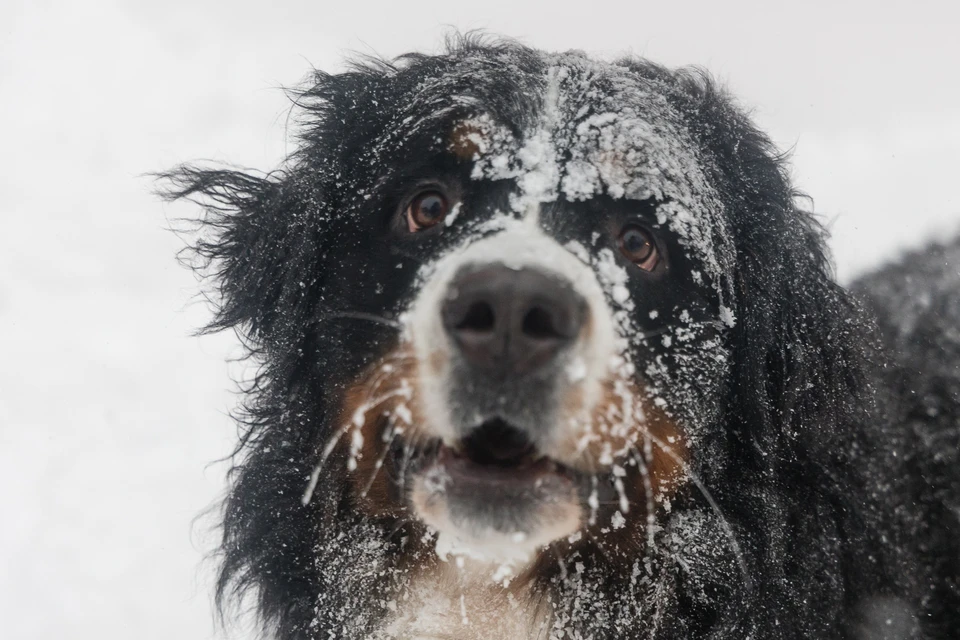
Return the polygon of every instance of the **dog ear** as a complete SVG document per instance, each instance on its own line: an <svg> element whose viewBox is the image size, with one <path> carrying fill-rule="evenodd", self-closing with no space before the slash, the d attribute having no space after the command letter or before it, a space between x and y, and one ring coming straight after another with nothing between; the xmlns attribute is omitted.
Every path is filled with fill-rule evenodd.
<svg viewBox="0 0 960 640"><path fill-rule="evenodd" d="M865 339L870 335L870 326L849 294L835 282L825 247L826 233L815 217L791 203L780 206L767 202L753 211L756 222L742 232L734 282L737 297L738 323L733 332L734 349L739 354L735 373L738 393L750 399L739 403L745 422L757 425L757 433L773 438L790 437L812 430L824 430L817 438L825 437L852 418L862 398Z"/></svg>
<svg viewBox="0 0 960 640"><path fill-rule="evenodd" d="M160 194L168 200L189 199L203 207L204 215L197 221L189 222L189 245L180 258L212 284L215 315L205 330L211 332L233 327L257 349L282 341L288 328L302 327L313 310L308 305L310 291L321 286L325 207L317 205L324 200L302 180L291 174L258 175L241 171L181 166L159 176L162 183ZM305 282L303 274L309 274L313 279Z"/></svg>
<svg viewBox="0 0 960 640"><path fill-rule="evenodd" d="M249 172L182 166L161 175L161 196L171 200L185 198L203 206L201 219L185 223L189 245L181 257L209 283L215 315L205 331L234 328L251 354L263 356L253 381L246 387L243 405L234 412L240 435L233 466L230 472L230 492L222 506L221 562L216 601L222 617L228 607L256 593L263 629L285 626L293 613L312 612L312 601L300 603L290 593L319 593L307 567L291 567L290 558L308 558L316 541L305 534L300 499L317 441L325 440L324 413L318 395L291 393L312 368L298 366L300 349L307 343L323 292L327 249L333 241L330 226L331 208L322 196L322 181L309 172L257 175ZM288 413L298 416L295 428L286 422Z"/></svg>
<svg viewBox="0 0 960 640"><path fill-rule="evenodd" d="M863 419L865 379L866 348L873 329L850 294L836 283L827 247L828 234L813 214L800 207L801 198L791 187L783 157L772 152L773 146L762 134L744 131L739 144L739 166L743 168L741 221L737 230L737 267L734 283L741 321L734 331L737 353L746 355L737 374L740 392L761 400L741 403L765 414L753 416L762 432L789 440L813 430L818 444L830 446L834 434L850 432L841 426Z"/></svg>
<svg viewBox="0 0 960 640"><path fill-rule="evenodd" d="M384 126L382 111L366 107L384 103L394 68L387 63L371 64L336 76L316 71L302 89L288 91L299 126L299 148L288 160L290 169L265 175L247 171L206 168L184 165L159 175L159 194L167 200L188 199L200 205L205 213L197 223L186 222L189 247L181 257L213 286L216 315L205 331L235 328L257 348L296 344L297 337L288 333L308 326L315 306L322 300L325 248L334 244L347 222L336 207L344 191L356 191L376 179L368 173L372 162L358 162L355 158L369 152L363 146Z"/></svg>
<svg viewBox="0 0 960 640"><path fill-rule="evenodd" d="M865 489L868 452L876 446L870 374L873 327L851 295L835 282L826 246L827 232L813 215L799 206L803 199L791 186L785 158L732 100L701 75L690 79L686 92L692 132L701 140L705 167L722 200L735 257L729 279L736 320L725 340L731 352L731 382L724 429L717 436L735 464L705 465L700 474L713 487L726 516L737 522L751 523L751 530L740 530L748 564L758 563L765 597L787 602L815 602L838 620L843 591L826 585L843 585L839 554L848 554L867 584L893 584L898 577L881 575L884 566L900 566L894 536L881 536L884 490ZM802 634L813 638L826 632L813 621ZM805 577L789 580L785 574L799 567Z"/></svg>
<svg viewBox="0 0 960 640"><path fill-rule="evenodd" d="M753 425L749 439L779 438L850 419L862 405L865 343L871 328L850 295L835 282L826 246L827 233L815 217L797 204L803 197L791 187L785 155L778 152L768 137L757 129L740 107L702 71L694 70L679 73L687 113L693 114L690 127L713 159L707 163L726 207L736 253L734 272L731 276L737 319L731 335L731 348L735 351L734 372L735 411L742 428ZM755 441L759 447L778 444Z"/></svg>

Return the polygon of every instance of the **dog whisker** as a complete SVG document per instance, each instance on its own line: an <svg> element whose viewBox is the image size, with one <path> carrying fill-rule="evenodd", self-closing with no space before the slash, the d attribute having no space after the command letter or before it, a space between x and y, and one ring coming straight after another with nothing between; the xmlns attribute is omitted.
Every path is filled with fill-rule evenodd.
<svg viewBox="0 0 960 640"><path fill-rule="evenodd" d="M720 520L721 526L736 557L746 590L751 593L753 584L743 553L732 527L711 493L695 473L687 462L668 445L651 433L648 437L660 447L662 451L683 468L686 475L697 488L706 500L711 508Z"/></svg>
<svg viewBox="0 0 960 640"><path fill-rule="evenodd" d="M322 316L322 320L339 319L351 319L367 321L390 327L399 330L403 329L403 324L399 321L372 313L357 311L335 311L326 313Z"/></svg>
<svg viewBox="0 0 960 640"><path fill-rule="evenodd" d="M405 495L406 481L406 477L409 466L409 462L413 451L413 446L410 441L406 441L403 446L403 451L395 480L396 485L401 495Z"/></svg>
<svg viewBox="0 0 960 640"><path fill-rule="evenodd" d="M352 427L352 423L348 422L340 427L333 436L330 437L321 454L320 459L312 471L308 483L301 500L302 506L307 506L311 500L318 483L320 474L328 458L340 440Z"/></svg>
<svg viewBox="0 0 960 640"><path fill-rule="evenodd" d="M393 416L391 415L388 426L389 435L385 440L382 453L374 464L374 468L368 481L360 495L362 497L366 497L384 463L385 460L390 451L390 448L394 440L402 430L396 427Z"/></svg>
<svg viewBox="0 0 960 640"><path fill-rule="evenodd" d="M588 499L588 504L590 508L590 512L588 520L588 523L591 527L595 525L597 521L597 514L599 502L598 493L598 477L595 473L591 473L590 478L591 489Z"/></svg>
<svg viewBox="0 0 960 640"><path fill-rule="evenodd" d="M383 360L378 368L377 373L367 384L367 393L372 396L385 380L390 380L396 372L395 364L407 362L415 359L415 356L406 356L394 355ZM405 378L400 378L399 383L406 382Z"/></svg>
<svg viewBox="0 0 960 640"><path fill-rule="evenodd" d="M387 540L390 540L399 532L405 527L415 522L410 517L402 517L397 519L395 525L389 532L386 537Z"/></svg>
<svg viewBox="0 0 960 640"><path fill-rule="evenodd" d="M566 564L563 560L563 557L556 547L556 542L549 544L548 548L553 556L558 567L561 580L566 580L568 574Z"/></svg>
<svg viewBox="0 0 960 640"><path fill-rule="evenodd" d="M656 510L654 504L651 479L647 462L650 456L648 451L646 456L642 455L631 441L631 446L633 457L638 466L639 471L641 475L646 503L646 513L645 518L646 522L647 544L650 549L655 548ZM649 437L645 433L645 448L650 442Z"/></svg>
<svg viewBox="0 0 960 640"><path fill-rule="evenodd" d="M366 412L377 407L384 402L396 396L409 394L409 387L400 386L360 406L355 412L350 422L343 424L327 442L322 452L319 460L312 472L306 489L300 502L305 506L310 502L319 480L319 476L328 458L344 435L352 429L359 429L362 425Z"/></svg>

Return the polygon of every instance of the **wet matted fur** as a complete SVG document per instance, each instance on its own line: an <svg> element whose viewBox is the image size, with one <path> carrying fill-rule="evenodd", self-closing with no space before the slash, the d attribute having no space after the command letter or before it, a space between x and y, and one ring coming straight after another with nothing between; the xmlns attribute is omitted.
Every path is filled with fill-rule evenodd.
<svg viewBox="0 0 960 640"><path fill-rule="evenodd" d="M799 207L782 157L730 96L699 70L669 70L639 58L600 63L576 52L552 55L513 44L464 38L443 54L365 61L336 76L318 72L297 98L300 146L283 167L269 174L185 166L166 174L168 197L197 199L206 209L193 247L200 270L216 286L217 314L209 330L237 329L260 371L237 417L244 429L224 506L220 602L252 597L265 630L282 640L367 637L544 638L949 638L960 628L958 581L958 378L956 269L932 258L921 273L948 283L928 293L950 321L924 325L930 348L919 357L892 319L916 295L913 284L893 285L921 261L908 261L860 285L888 321L882 350L871 315L831 277L821 226ZM491 382L465 369L438 311L471 268L501 265L562 278L587 315L570 354L541 378ZM540 454L537 484L497 484L510 499L464 490L448 474L482 424L485 435L527 433ZM624 230L640 228L661 261L631 262ZM442 222L415 223L410 208L426 195L441 199ZM485 534L500 541L491 562L457 546L467 538L483 548Z"/></svg>

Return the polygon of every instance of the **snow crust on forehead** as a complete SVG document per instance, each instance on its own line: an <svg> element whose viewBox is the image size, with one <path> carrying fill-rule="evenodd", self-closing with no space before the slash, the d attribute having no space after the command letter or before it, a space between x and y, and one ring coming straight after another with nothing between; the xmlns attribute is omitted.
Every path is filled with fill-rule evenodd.
<svg viewBox="0 0 960 640"><path fill-rule="evenodd" d="M670 104L666 94L672 89L620 65L593 61L577 54L549 55L540 117L518 135L485 113L463 122L475 149L473 179L514 179L519 189L510 206L520 214L536 210L539 204L564 199L572 201L585 200L604 194L615 199L656 200L658 223L670 229L703 263L722 300L726 299L723 282L734 260L721 202L703 171L704 160L676 108Z"/></svg>

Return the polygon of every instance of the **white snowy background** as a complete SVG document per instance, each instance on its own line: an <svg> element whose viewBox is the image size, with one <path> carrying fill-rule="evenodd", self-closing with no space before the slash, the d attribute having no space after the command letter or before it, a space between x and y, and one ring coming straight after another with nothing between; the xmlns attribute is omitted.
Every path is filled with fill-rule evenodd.
<svg viewBox="0 0 960 640"><path fill-rule="evenodd" d="M210 159L269 169L285 155L288 103L279 87L297 83L312 66L333 71L350 50L392 56L410 49L434 51L449 28L485 28L548 50L576 48L607 57L631 51L670 65L702 64L723 79L783 148L793 147L795 179L831 226L839 277L844 280L925 241L960 232L957 174L960 169L960 46L956 37L960 16L955 2L878 2L870 0L794 2L558 1L533 6L510 0L475 2L263 2L5 0L0 8L0 636L11 639L203 639L217 636L210 611L211 566L201 561L214 539L207 521L193 519L222 492L224 464L206 466L229 451L235 434L226 413L234 403L226 358L238 354L233 336L189 337L207 316L191 274L174 264L179 241L165 229L168 218L195 213L190 208L160 205L145 174L191 159Z"/></svg>

